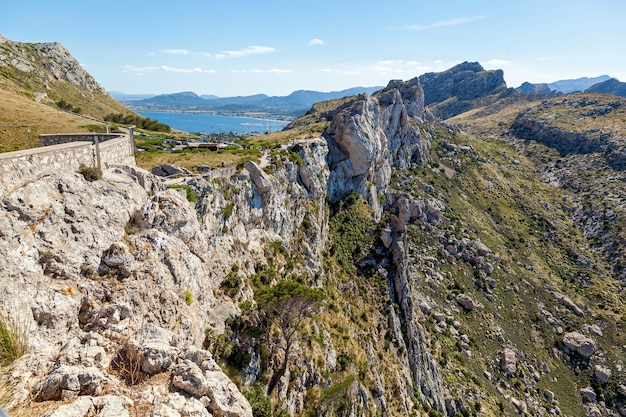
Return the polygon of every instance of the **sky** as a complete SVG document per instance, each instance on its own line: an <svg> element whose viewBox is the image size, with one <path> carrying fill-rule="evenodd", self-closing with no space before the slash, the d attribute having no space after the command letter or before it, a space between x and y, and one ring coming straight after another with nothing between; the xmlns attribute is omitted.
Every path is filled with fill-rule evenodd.
<svg viewBox="0 0 626 417"><path fill-rule="evenodd" d="M106 2L33 0L8 2L0 12L0 35L18 42L60 42L105 89L132 94L165 94L186 91L223 97L259 94L285 96L296 90L337 91L354 87L385 86L392 79L407 80L428 72L441 72L465 61L478 62L486 69L502 69L508 87L517 87L526 81L535 83L607 75L626 81L626 26L623 22L626 12L626 0L536 0L514 1L490 0L412 0L391 2L378 0L310 0L303 2L276 0L270 2L227 0L128 1L110 0Z"/></svg>

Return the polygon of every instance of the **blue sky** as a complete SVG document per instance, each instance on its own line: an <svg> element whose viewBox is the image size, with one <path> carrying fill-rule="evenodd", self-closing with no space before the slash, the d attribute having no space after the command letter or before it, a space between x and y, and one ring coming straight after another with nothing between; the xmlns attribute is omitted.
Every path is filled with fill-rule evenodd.
<svg viewBox="0 0 626 417"><path fill-rule="evenodd" d="M626 0L565 1L557 0L497 1L493 0L331 1L324 0L300 2L277 0L270 1L125 1L111 0L106 2L46 1L12 1L2 7L0 15L0 34L13 41L32 42L58 41L108 90L129 93L169 93L187 91L224 97L250 94L286 95L296 90L335 91L357 86L382 86L392 79L406 80L428 72L442 71L464 61L478 61L487 69L503 69L507 86L518 87L523 81L542 82L607 74L626 82L626 23Z"/></svg>

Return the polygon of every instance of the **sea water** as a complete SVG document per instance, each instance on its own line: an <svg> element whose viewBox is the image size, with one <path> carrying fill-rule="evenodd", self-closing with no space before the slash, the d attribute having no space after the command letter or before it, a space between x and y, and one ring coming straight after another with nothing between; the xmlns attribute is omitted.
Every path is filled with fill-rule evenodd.
<svg viewBox="0 0 626 417"><path fill-rule="evenodd" d="M171 128L191 133L264 133L270 131L278 131L283 129L288 123L287 121L271 120L254 118L229 116L201 113L148 112L138 112L141 116L157 120L161 123L168 124Z"/></svg>

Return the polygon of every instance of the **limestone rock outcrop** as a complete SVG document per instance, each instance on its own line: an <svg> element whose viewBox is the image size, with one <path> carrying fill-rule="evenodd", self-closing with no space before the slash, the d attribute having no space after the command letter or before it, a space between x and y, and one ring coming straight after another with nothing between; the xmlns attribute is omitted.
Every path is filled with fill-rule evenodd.
<svg viewBox="0 0 626 417"><path fill-rule="evenodd" d="M220 280L212 277L205 259L209 246L193 206L174 192L166 190L150 174L134 169L108 169L101 180L88 182L79 174L66 172L34 181L4 197L1 202L0 263L5 278L0 281L1 309L28 334L29 353L18 360L4 377L3 383L13 387L13 401L23 401L30 396L38 401L72 401L47 415L127 415L130 408L139 405L156 408L168 406L173 413L199 405L206 415L251 416L250 406L238 389L213 361L211 367L207 401L191 404L187 401L176 402L167 381L138 397L133 391L137 383L147 377L167 373L202 345L207 323L222 322L229 313L228 302L219 310L211 309L218 302L214 293ZM186 292L192 293L193 303L184 297ZM211 353L204 351L210 364Z"/></svg>
<svg viewBox="0 0 626 417"><path fill-rule="evenodd" d="M424 106L424 94L417 79L405 82L393 81L375 96L361 95L349 106L341 110L333 119L324 135L328 143L328 163L330 170L328 189L330 201L337 201L354 191L366 197L372 207L377 211L378 201L377 193L388 185L391 177L391 168L408 169L413 163L420 164L424 162L429 153L430 135L420 128L425 120L432 117Z"/></svg>

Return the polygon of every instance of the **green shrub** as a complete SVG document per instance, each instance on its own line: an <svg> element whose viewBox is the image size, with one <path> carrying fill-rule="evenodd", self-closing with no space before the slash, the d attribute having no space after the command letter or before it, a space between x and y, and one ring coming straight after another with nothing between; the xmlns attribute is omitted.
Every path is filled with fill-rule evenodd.
<svg viewBox="0 0 626 417"><path fill-rule="evenodd" d="M256 382L251 385L249 389L244 392L244 395L249 402L252 408L253 416L256 417L272 417L272 406L269 397L265 393L265 386L260 382Z"/></svg>
<svg viewBox="0 0 626 417"><path fill-rule="evenodd" d="M354 272L355 269L354 265L360 261L368 252L370 246L374 243L375 239L373 215L366 201L358 193L352 193L339 203L335 213L330 217L329 232L329 236L331 243L331 248L330 253L344 270Z"/></svg>
<svg viewBox="0 0 626 417"><path fill-rule="evenodd" d="M0 311L0 365L4 366L10 364L25 354L28 350L28 342L26 330L15 321L11 319L2 311Z"/></svg>
<svg viewBox="0 0 626 417"><path fill-rule="evenodd" d="M230 202L225 207L223 213L224 220L227 220L232 216L234 208L234 203Z"/></svg>
<svg viewBox="0 0 626 417"><path fill-rule="evenodd" d="M195 204L197 200L196 196L193 190L189 185L183 184L172 184L167 186L169 187L167 188L174 189L184 189L186 193L186 197L188 201Z"/></svg>
<svg viewBox="0 0 626 417"><path fill-rule="evenodd" d="M193 302L193 294L190 289L186 289L184 295L185 302L187 305L191 305Z"/></svg>
<svg viewBox="0 0 626 417"><path fill-rule="evenodd" d="M96 167L89 167L83 164L80 164L79 168L78 173L82 175L86 180L91 182L100 179L102 176L102 171L100 168Z"/></svg>

